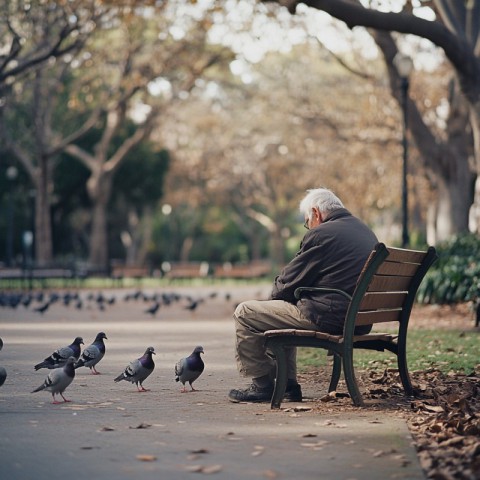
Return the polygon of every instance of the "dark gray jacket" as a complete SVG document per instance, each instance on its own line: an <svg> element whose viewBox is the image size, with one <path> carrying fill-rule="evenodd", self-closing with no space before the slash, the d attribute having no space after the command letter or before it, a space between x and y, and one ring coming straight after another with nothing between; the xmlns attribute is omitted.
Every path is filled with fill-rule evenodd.
<svg viewBox="0 0 480 480"><path fill-rule="evenodd" d="M271 298L284 300L297 305L303 314L323 331L336 334L342 332L344 320L348 306L348 300L340 294L319 292L312 294L305 291L298 303L294 296L295 289L301 286L326 287L344 290L351 295L355 288L357 280L370 252L378 241L371 229L345 209L341 207L325 217L322 224L310 230L305 234L297 254L275 279ZM356 333L366 333L371 327L361 329Z"/></svg>

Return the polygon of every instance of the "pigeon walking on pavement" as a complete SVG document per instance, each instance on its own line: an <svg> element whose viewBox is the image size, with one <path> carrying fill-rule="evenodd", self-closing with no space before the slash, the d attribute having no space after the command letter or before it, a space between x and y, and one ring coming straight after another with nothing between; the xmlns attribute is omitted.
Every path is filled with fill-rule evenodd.
<svg viewBox="0 0 480 480"><path fill-rule="evenodd" d="M69 357L66 362L63 368L58 368L51 371L46 378L43 384L31 392L32 393L44 390L52 392L53 404L63 403L55 400L55 395L58 394L63 398L64 402L71 402L65 398L63 394L66 389L72 382L75 376L74 362L76 361L74 357Z"/></svg>
<svg viewBox="0 0 480 480"><path fill-rule="evenodd" d="M5 368L1 366L0 367L0 385L1 387L4 383L7 377L7 372ZM0 350L2 350L3 346L3 341L0 337Z"/></svg>
<svg viewBox="0 0 480 480"><path fill-rule="evenodd" d="M84 349L79 359L75 365L75 369L84 366L90 368L92 374L97 375L101 373L96 370L95 366L101 361L105 354L106 348L103 340L108 338L104 332L99 332L96 337L93 343Z"/></svg>
<svg viewBox="0 0 480 480"><path fill-rule="evenodd" d="M115 383L124 380L135 383L139 392L149 391L142 386L144 380L153 372L155 365L152 356L155 354L154 347L148 347L143 356L133 361L125 368L124 372L114 379Z"/></svg>
<svg viewBox="0 0 480 480"><path fill-rule="evenodd" d="M196 391L195 390L192 384L201 375L204 370L204 363L200 355L205 352L202 346L197 346L192 353L192 354L185 358L180 359L175 366L175 381L180 381L183 385L182 393L187 391L185 384L187 382L189 383L192 391Z"/></svg>
<svg viewBox="0 0 480 480"><path fill-rule="evenodd" d="M41 362L34 366L34 368L36 371L42 368L55 369L63 366L67 361L69 357L74 357L75 361L79 359L81 351L80 345L84 344L82 337L76 337L71 345L67 345L69 346L59 348L53 352L50 356L46 358Z"/></svg>

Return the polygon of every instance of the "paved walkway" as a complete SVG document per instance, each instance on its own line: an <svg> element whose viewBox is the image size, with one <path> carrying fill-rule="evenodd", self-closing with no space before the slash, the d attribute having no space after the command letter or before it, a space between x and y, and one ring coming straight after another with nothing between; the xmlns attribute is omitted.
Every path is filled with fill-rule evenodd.
<svg viewBox="0 0 480 480"><path fill-rule="evenodd" d="M122 299L126 292L111 292L118 300L102 312L92 303L80 310L57 303L42 315L22 306L15 309L0 308L0 335L5 345L0 354L0 364L7 369L8 377L0 392L0 478L11 480L63 480L70 477L76 480L171 479L194 479L199 473L221 479L318 479L349 480L424 479L405 422L389 414L362 408L353 413L334 413L327 418L311 411L295 411L295 407L308 407L308 401L301 404L285 403L281 411L273 411L265 404L231 404L226 396L229 389L244 384L236 372L233 353L233 326L230 316L235 302L261 293L237 288L227 303L221 290L216 298L206 300L193 314L180 306L161 307L155 318L143 313L149 303ZM107 333L107 354L97 368L103 375L94 376L85 368L79 369L73 383L65 392L71 403L52 405L49 392L29 393L44 381L47 370L34 371L32 367L58 347L68 344L77 335L82 336L88 346L99 330ZM197 344L204 345L206 370L195 385L198 392L180 393L180 385L174 382L173 367L178 358L190 353ZM114 383L112 379L122 371L129 361L141 355L149 344L156 348L156 369L144 385L152 391L138 394L134 385L124 382ZM303 393L316 398L325 393L313 390ZM207 294L212 289L197 290L191 295Z"/></svg>

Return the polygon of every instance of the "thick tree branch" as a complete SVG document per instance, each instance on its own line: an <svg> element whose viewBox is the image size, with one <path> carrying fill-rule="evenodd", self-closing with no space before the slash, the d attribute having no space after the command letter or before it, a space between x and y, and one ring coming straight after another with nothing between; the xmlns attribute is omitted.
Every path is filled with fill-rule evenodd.
<svg viewBox="0 0 480 480"><path fill-rule="evenodd" d="M73 143L77 141L94 127L98 121L102 112L102 109L96 108L89 117L79 129L63 139L54 144L48 152L48 156L53 156L58 153L64 150L68 145Z"/></svg>
<svg viewBox="0 0 480 480"><path fill-rule="evenodd" d="M310 7L321 10L342 21L351 29L358 26L385 31L394 31L405 34L410 34L425 38L444 50L446 56L466 83L475 82L480 82L480 64L474 55L473 50L466 39L459 37L440 22L426 20L407 13L386 13L364 7L359 3L348 0L305 0L301 2ZM298 2L293 5L287 5L291 11ZM268 2L274 0L262 0ZM468 94L468 87L465 93Z"/></svg>

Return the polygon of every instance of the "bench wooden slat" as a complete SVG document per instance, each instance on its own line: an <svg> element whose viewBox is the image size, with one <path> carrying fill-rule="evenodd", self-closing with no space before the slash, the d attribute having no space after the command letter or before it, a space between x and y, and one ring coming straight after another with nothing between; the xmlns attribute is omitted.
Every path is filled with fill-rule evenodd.
<svg viewBox="0 0 480 480"><path fill-rule="evenodd" d="M375 275L372 280L369 286L369 292L382 291L407 291L411 282L411 277L401 277L390 275Z"/></svg>
<svg viewBox="0 0 480 480"><path fill-rule="evenodd" d="M398 335L388 333L374 332L376 333L371 333L366 335L362 335L354 336L353 340L354 342L367 341L375 341L394 342L398 339Z"/></svg>
<svg viewBox="0 0 480 480"><path fill-rule="evenodd" d="M427 252L423 251L408 250L392 248L387 247L389 254L386 261L389 262L405 262L421 264L425 258Z"/></svg>
<svg viewBox="0 0 480 480"><path fill-rule="evenodd" d="M269 330L263 333L267 337L272 337L291 336L314 337L320 339L324 339L339 343L343 342L343 335L333 335L313 330L283 329L281 330ZM398 335L387 333L376 332L364 335L356 335L352 338L354 342L363 341L379 340L386 341L393 341L397 339Z"/></svg>
<svg viewBox="0 0 480 480"><path fill-rule="evenodd" d="M382 309L386 309L401 308L408 293L404 292L367 292L363 298L359 308L361 311L365 310Z"/></svg>
<svg viewBox="0 0 480 480"><path fill-rule="evenodd" d="M382 310L370 311L358 312L355 324L360 326L361 325L368 325L372 324L389 322L400 321L402 310L398 309L396 310Z"/></svg>
<svg viewBox="0 0 480 480"><path fill-rule="evenodd" d="M419 265L415 264L407 263L385 262L378 268L377 274L384 275L393 275L398 276L413 277L418 269Z"/></svg>

